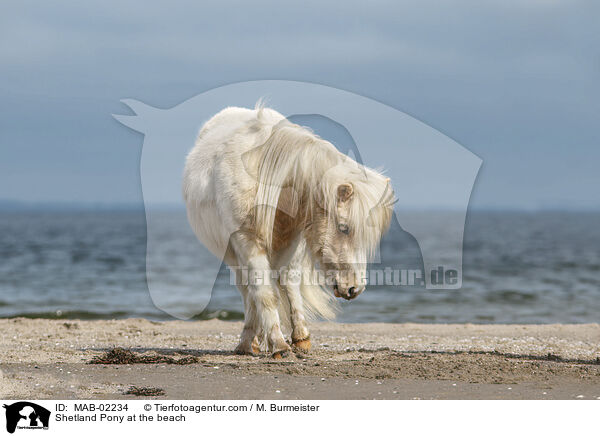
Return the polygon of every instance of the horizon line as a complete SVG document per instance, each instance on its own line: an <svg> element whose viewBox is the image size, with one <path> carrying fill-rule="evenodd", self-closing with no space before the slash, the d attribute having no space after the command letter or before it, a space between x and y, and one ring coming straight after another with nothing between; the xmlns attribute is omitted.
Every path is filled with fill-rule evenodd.
<svg viewBox="0 0 600 436"><path fill-rule="evenodd" d="M0 199L0 212L7 212L62 211L67 212L74 211L144 211L147 205L143 202L137 202L67 201L28 201L5 199ZM600 206L583 207L579 206L533 206L529 207L504 205L477 206L469 205L467 212L591 212L600 212ZM148 205L155 211L166 211L185 210L185 205L181 203L156 202ZM406 207L407 212L457 212L461 210L445 207L429 206L425 207Z"/></svg>

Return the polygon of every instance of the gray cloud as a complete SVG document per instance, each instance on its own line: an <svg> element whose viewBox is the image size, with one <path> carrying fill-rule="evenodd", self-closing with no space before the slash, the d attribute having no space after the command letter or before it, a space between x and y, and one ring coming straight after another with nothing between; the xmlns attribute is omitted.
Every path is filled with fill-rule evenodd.
<svg viewBox="0 0 600 436"><path fill-rule="evenodd" d="M599 158L597 122L600 58L597 19L600 8L593 2L561 1L355 2L295 2L170 2L168 6L141 2L84 3L72 1L47 3L3 2L0 15L0 97L2 104L0 167L5 180L0 197L32 199L140 201L137 174L140 139L111 120L109 114L122 110L118 99L132 97L166 108L208 89L231 82L271 78L310 81L350 90L404 110L459 141L485 160L473 200L473 206L539 207L567 205L571 207L596 206L589 197L600 177L588 162Z"/></svg>

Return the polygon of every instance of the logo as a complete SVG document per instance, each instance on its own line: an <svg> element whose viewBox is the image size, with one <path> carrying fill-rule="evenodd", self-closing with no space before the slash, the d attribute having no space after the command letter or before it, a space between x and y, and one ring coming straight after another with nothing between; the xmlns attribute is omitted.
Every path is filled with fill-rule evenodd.
<svg viewBox="0 0 600 436"><path fill-rule="evenodd" d="M349 158L343 168L349 168L350 161L375 168L383 166L395 192L399 193L392 220L392 231L407 233L420 253L423 267L414 285L424 285L426 289L460 289L462 285L462 256L464 227L469 200L482 160L455 141L407 114L366 97L318 84L278 80L260 80L226 85L195 96L169 109L156 108L132 99L122 100L135 115L113 115L117 120L134 130L144 134L140 168L147 227L146 276L149 292L155 305L175 318L188 319L202 312L209 305L226 252L227 243L215 243L211 251L198 241L189 223L182 193L182 165L196 140L202 123L229 106L252 108L263 97L268 98L268 104L293 124L306 126L338 148L339 152ZM298 197L293 188L267 177L264 182L248 163L260 160L267 149L265 138L259 135L255 147L236 164L241 175L254 178L261 187L262 196L255 198L256 206L266 210L283 207L288 203L275 201L284 190L291 199ZM399 259L378 259L373 264L385 261L397 278L381 284L394 287L405 286L403 275L414 275ZM227 240L235 229L224 226L213 228L220 222L203 221L199 227L209 229ZM384 276L388 273L383 266L369 273L369 285L372 277ZM178 229L176 246L166 222L171 223ZM288 214L291 218L296 215L295 201L291 200ZM341 169L322 167L321 172L344 173ZM175 292L184 304L173 305ZM177 271L178 265L194 274ZM165 204L171 211L168 219L165 213ZM273 172L280 166L272 164ZM379 246L373 252L379 256ZM419 258L415 266L421 267Z"/></svg>
<svg viewBox="0 0 600 436"><path fill-rule="evenodd" d="M6 410L6 428L9 433L14 433L16 429L48 429L51 412L45 408L30 402L18 402L10 405L2 405Z"/></svg>

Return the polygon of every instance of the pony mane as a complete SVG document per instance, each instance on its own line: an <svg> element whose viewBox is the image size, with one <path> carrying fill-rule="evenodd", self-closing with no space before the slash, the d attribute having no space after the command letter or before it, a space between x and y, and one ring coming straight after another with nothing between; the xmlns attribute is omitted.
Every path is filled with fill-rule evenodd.
<svg viewBox="0 0 600 436"><path fill-rule="evenodd" d="M363 166L337 150L331 143L321 138L305 127L283 120L274 126L266 142L250 151L251 156L245 156L247 167L256 167L256 176L259 183L256 196L254 223L258 233L264 240L267 250L271 252L276 212L280 210L293 217L300 218L305 225L311 221L317 207L323 209L328 217L330 225L336 225L338 200L337 189L340 184L349 183L353 186L353 194L349 209L348 224L352 228L356 242L372 256L382 234L388 228L392 213L393 193L387 178L377 171ZM263 108L259 106L261 113Z"/></svg>
<svg viewBox="0 0 600 436"><path fill-rule="evenodd" d="M353 195L349 205L349 213L346 221L354 234L355 244L366 251L368 260L372 258L383 234L389 226L395 201L394 194L390 184L390 179L379 172L359 164L348 156L343 155L343 164L331 168L325 175L322 185L325 192L325 197L330 203L326 209L329 219L330 225L336 225L338 200L337 191L338 186L343 183L350 183L353 187Z"/></svg>

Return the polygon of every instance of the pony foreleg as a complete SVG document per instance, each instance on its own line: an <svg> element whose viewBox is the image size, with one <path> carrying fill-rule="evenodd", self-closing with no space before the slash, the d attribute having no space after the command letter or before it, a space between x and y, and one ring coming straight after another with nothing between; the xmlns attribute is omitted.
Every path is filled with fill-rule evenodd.
<svg viewBox="0 0 600 436"><path fill-rule="evenodd" d="M293 348L303 352L307 352L311 349L310 335L307 326L305 315L304 303L301 291L302 281L304 278L302 273L304 268L303 262L306 258L306 244L303 236L299 235L287 251L283 255L281 260L287 268L287 274L285 277L285 282L281 284L282 292L289 301L290 313L290 318L292 326L292 344Z"/></svg>
<svg viewBox="0 0 600 436"><path fill-rule="evenodd" d="M248 265L249 275L251 282L248 286L248 295L255 305L258 322L258 329L265 339L267 347L275 358L280 358L287 354L290 350L289 346L286 342L281 331L279 315L279 293L271 279L271 268L266 256L258 256L249 260Z"/></svg>
<svg viewBox="0 0 600 436"><path fill-rule="evenodd" d="M259 325L259 329L266 340L267 348L271 351L273 358L279 358L283 357L290 351L290 347L285 340L281 330L278 308L279 303L277 293L273 286L265 285L260 285L256 286L249 286L249 291L254 300L258 316Z"/></svg>
<svg viewBox="0 0 600 436"><path fill-rule="evenodd" d="M266 344L266 349L272 352L273 357L280 358L289 352L291 348L285 341L280 327L279 310L279 292L272 276L272 268L267 256L262 249L258 247L256 243L243 232L237 232L231 235L230 241L235 252L239 265L247 266L248 282L246 286L245 299L247 309L246 323L249 329L244 328L240 343L240 350L248 350L254 341L253 332L259 334ZM255 323L250 322L255 318Z"/></svg>
<svg viewBox="0 0 600 436"><path fill-rule="evenodd" d="M299 284L287 284L287 286L282 286L290 304L290 314L292 326L292 336L291 334L293 348L303 352L309 352L311 347L310 336L304 314L304 307Z"/></svg>

